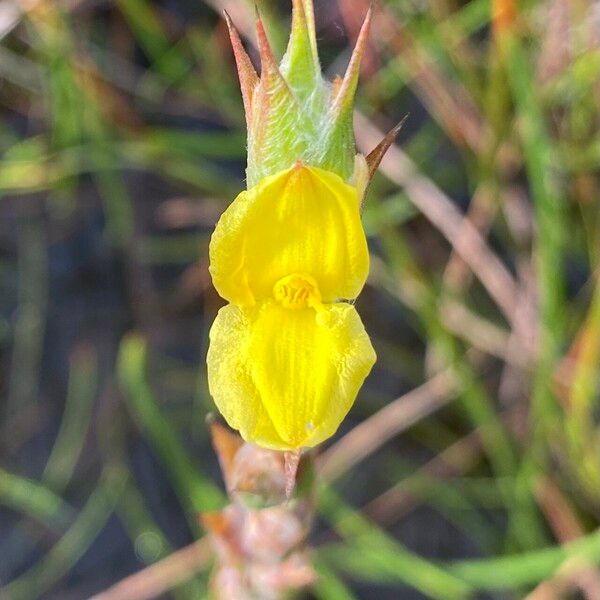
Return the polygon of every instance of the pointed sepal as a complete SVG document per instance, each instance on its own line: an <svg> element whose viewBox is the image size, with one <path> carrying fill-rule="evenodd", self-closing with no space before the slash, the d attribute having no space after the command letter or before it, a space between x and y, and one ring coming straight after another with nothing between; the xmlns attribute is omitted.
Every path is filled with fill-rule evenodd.
<svg viewBox="0 0 600 600"><path fill-rule="evenodd" d="M247 125L250 126L251 121L253 97L255 91L259 83L259 77L241 41L239 34L232 21L228 13L224 10L224 15L226 22L237 68L246 117Z"/></svg>
<svg viewBox="0 0 600 600"><path fill-rule="evenodd" d="M342 83L333 101L332 109L333 113L337 115L352 109L359 79L361 65L367 46L372 19L373 9L371 5L367 13L359 34L352 56Z"/></svg>
<svg viewBox="0 0 600 600"><path fill-rule="evenodd" d="M280 72L278 63L275 57L268 38L262 18L257 14L256 25L258 45L261 63L261 73L260 77L261 83L268 83L268 87L279 84L287 85Z"/></svg>
<svg viewBox="0 0 600 600"><path fill-rule="evenodd" d="M313 44L314 36L314 21L310 22L307 18L303 0L293 0L291 33L287 50L281 64L281 70L290 86L302 100L308 99L321 84L321 69L318 54L316 48Z"/></svg>
<svg viewBox="0 0 600 600"><path fill-rule="evenodd" d="M305 19L307 24L307 30L308 30L313 54L318 57L317 41L316 36L316 29L313 0L301 0L304 12Z"/></svg>
<svg viewBox="0 0 600 600"><path fill-rule="evenodd" d="M369 153L366 160L368 166L369 180L371 182L385 155L393 143L394 143L408 116L407 114L384 138L376 148Z"/></svg>
<svg viewBox="0 0 600 600"><path fill-rule="evenodd" d="M353 116L354 103L360 72L361 62L366 50L372 19L372 7L370 7L362 26L350 62L343 80L334 87L334 94L330 110L329 128L326 134L325 151L322 166L338 173L347 180L352 174L354 166L355 144Z"/></svg>
<svg viewBox="0 0 600 600"><path fill-rule="evenodd" d="M289 451L284 453L284 469L286 482L285 487L285 492L286 500L289 501L292 497L296 484L296 479L301 457L301 453L300 449L295 451Z"/></svg>
<svg viewBox="0 0 600 600"><path fill-rule="evenodd" d="M360 32L345 77L337 79L331 84L324 81L321 75L317 47L313 0L293 0L292 30L286 53L280 66L274 56L261 17L257 18L258 47L261 61L261 74L259 78L227 14L227 22L238 66L248 124L248 153L247 184L250 189L265 177L287 169L298 160L310 165L332 171L348 182L352 179L355 169L356 148L353 123L353 111L361 64L366 49L373 11L369 9Z"/></svg>
<svg viewBox="0 0 600 600"><path fill-rule="evenodd" d="M262 20L259 15L257 19L257 30L258 44L261 62L261 77L253 99L251 123L248 134L248 164L247 175L249 187L253 186L264 177L289 166L290 157L297 155L298 135L294 126L298 112L297 102L281 72L270 45Z"/></svg>
<svg viewBox="0 0 600 600"><path fill-rule="evenodd" d="M227 490L231 492L235 485L234 464L235 457L243 444L243 440L236 434L221 424L212 415L207 419L210 429L213 447L217 455Z"/></svg>

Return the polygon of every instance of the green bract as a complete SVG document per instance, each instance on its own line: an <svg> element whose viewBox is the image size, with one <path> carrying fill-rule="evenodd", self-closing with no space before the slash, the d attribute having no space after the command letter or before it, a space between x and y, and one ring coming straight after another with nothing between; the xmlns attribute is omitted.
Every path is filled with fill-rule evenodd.
<svg viewBox="0 0 600 600"><path fill-rule="evenodd" d="M361 61L365 48L371 17L371 10L367 15L345 77L332 83L323 80L317 48L312 0L293 0L292 30L287 50L280 64L275 59L261 20L257 22L258 40L261 62L261 77L257 75L230 20L228 22L243 93L248 129L248 156L247 177L249 188L265 177L286 169L299 160L308 165L322 168L336 173L346 181L350 180L354 172L356 154L352 114Z"/></svg>

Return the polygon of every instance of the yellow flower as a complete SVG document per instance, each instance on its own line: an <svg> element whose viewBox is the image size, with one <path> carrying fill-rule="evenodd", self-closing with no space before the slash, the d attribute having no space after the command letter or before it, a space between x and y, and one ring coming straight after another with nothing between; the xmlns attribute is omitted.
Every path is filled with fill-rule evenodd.
<svg viewBox="0 0 600 600"><path fill-rule="evenodd" d="M357 190L332 172L298 163L294 167L263 179L254 187L240 194L222 216L213 235L210 248L211 272L216 289L231 304L221 309L212 328L207 362L210 392L225 419L248 441L273 449L288 450L314 446L333 434L352 405L360 387L375 361L375 354L358 314L352 305L341 301L355 299L365 283L369 266L368 250L360 219Z"/></svg>

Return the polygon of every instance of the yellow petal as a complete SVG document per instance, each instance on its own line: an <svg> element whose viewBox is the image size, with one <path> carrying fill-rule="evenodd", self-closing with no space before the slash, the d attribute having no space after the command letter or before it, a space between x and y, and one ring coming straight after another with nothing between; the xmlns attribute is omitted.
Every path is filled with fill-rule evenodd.
<svg viewBox="0 0 600 600"><path fill-rule="evenodd" d="M375 361L376 356L358 314L353 306L343 303L325 306L318 312L312 309L287 310L272 300L243 310L230 304L219 312L210 334L211 342L207 359L209 388L218 408L230 425L239 431L245 440L273 449L286 450L315 446L333 434L352 405L360 387Z"/></svg>
<svg viewBox="0 0 600 600"><path fill-rule="evenodd" d="M210 248L210 269L216 289L228 301L241 306L248 306L271 297L274 285L284 277L300 272L315 279L324 302L355 298L363 287L368 273L369 263L368 249L360 218L358 191L333 173L299 164L290 169L266 178L250 190L239 195L222 216L212 237Z"/></svg>

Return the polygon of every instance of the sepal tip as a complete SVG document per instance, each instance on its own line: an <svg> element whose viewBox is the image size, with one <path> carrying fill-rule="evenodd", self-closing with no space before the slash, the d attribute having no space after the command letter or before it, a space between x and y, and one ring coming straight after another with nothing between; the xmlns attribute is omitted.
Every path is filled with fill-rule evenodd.
<svg viewBox="0 0 600 600"><path fill-rule="evenodd" d="M369 171L369 181L372 180L385 155L393 143L395 142L397 137L409 115L408 113L401 120L384 138L377 147L370 152L366 159Z"/></svg>

